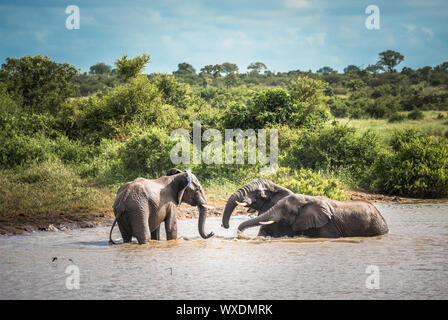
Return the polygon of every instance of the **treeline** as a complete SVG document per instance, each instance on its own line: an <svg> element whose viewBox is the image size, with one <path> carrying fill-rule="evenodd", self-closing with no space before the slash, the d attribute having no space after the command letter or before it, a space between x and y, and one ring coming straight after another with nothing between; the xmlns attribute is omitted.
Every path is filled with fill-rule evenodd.
<svg viewBox="0 0 448 320"><path fill-rule="evenodd" d="M385 67L386 71L378 73L352 68L343 74L331 73L262 73L263 65L254 63L247 74L240 74L235 66L229 64L219 72L204 67L198 75L186 64L179 65L182 70L191 69L188 74L176 71L174 75L160 74L143 75L142 70L151 61L148 54L132 58L125 56L116 60L114 69L105 65L92 65L91 74L81 74L73 65L57 63L44 56L7 58L0 71L0 160L1 174L0 207L3 212L44 212L109 206L117 186L139 176L158 177L171 167L170 151L175 142L170 139L171 131L178 128L191 129L193 121L200 121L203 129L214 128L222 131L227 128L275 128L279 130L279 169L275 175L267 177L298 192L344 199L343 186L377 192L422 197L443 197L448 195L448 147L446 138L425 135L417 131L399 131L385 147L372 132L360 133L353 129L330 120L335 116L348 116L341 111L345 104L349 116L378 116L371 103L384 106L385 114L411 109L406 103L405 90L413 90L422 97L422 105L411 107L416 110L446 109L447 70L442 66L428 69L425 80L415 80L424 74L421 70L396 72ZM205 187L222 194L216 187L232 189L260 176L260 163L231 165L182 165L181 169L190 166ZM225 79L232 74L238 83L230 86ZM443 82L434 87L430 80L436 78ZM365 111L355 115L354 106ZM361 107L359 101L370 101ZM28 196L24 198L22 190L27 190Z"/></svg>

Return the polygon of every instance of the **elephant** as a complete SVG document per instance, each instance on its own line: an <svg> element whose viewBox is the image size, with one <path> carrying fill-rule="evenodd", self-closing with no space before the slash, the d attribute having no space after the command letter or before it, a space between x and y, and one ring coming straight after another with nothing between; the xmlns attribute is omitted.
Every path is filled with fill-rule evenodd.
<svg viewBox="0 0 448 320"><path fill-rule="evenodd" d="M115 219L111 228L109 242L115 244L112 238L112 232L117 222L124 243L128 243L132 241L132 237L136 237L139 244L146 244L150 236L152 240L160 240L160 225L163 220L165 227L167 240L177 239L177 208L182 202L187 203L192 206L197 206L199 211L199 218L198 227L201 237L205 239L212 237L215 233L206 234L204 230L208 206L204 192L196 176L188 169L184 172L178 169L175 168L168 170L167 175L153 180L142 178L138 178L133 181L128 182L119 188L113 206Z"/></svg>
<svg viewBox="0 0 448 320"><path fill-rule="evenodd" d="M239 204L249 208L248 212L250 213L258 211L259 215L263 214L272 207L280 200L285 197L294 194L292 191L276 184L271 181L263 179L258 179L247 184L239 189L229 197L225 207L222 219L222 226L227 229L229 226L230 217L235 208ZM282 221L280 221L276 224L261 226L258 236L269 236L273 237L290 236L294 236L295 233L289 225Z"/></svg>
<svg viewBox="0 0 448 320"><path fill-rule="evenodd" d="M238 232L243 232L246 228L253 227L260 225L268 225L282 222L292 229L295 236L304 236L316 238L361 237L366 237L382 235L388 233L389 229L384 218L374 205L366 201L337 201L322 197L315 197L298 194L293 194L285 197L267 211L255 218L242 222L238 227ZM285 232L289 232L288 228Z"/></svg>

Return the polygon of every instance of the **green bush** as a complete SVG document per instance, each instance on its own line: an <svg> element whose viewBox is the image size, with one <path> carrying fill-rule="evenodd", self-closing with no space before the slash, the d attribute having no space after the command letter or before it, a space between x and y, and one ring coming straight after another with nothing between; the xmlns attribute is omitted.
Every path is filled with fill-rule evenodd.
<svg viewBox="0 0 448 320"><path fill-rule="evenodd" d="M160 176L164 175L169 168L174 167L170 159L170 151L176 142L171 140L169 135L161 129L157 128L150 128L149 130L134 133L129 139L124 142L119 151L119 156L122 161L124 170L130 173L130 176L135 176L141 175L147 178L157 178Z"/></svg>
<svg viewBox="0 0 448 320"><path fill-rule="evenodd" d="M370 131L366 131L360 135L356 133L356 129L345 125L340 125L335 123L316 131L304 130L290 143L290 147L281 152L280 162L282 166L288 166L292 168L307 168L334 171L343 168L348 168L354 177L360 177L364 175L367 168L372 165L378 153L379 147L378 139L376 135Z"/></svg>
<svg viewBox="0 0 448 320"><path fill-rule="evenodd" d="M115 87L105 92L91 97L74 99L65 104L65 108L61 113L61 126L71 138L81 139L87 142L99 143L103 138L114 138L125 140L135 126L146 127L158 127L170 130L190 125L181 116L181 112L173 106L165 103L163 99L167 99L157 87L149 81L145 75L130 79L129 83Z"/></svg>
<svg viewBox="0 0 448 320"><path fill-rule="evenodd" d="M276 173L267 178L278 184L291 190L296 193L317 196L324 196L336 200L347 200L342 183L336 179L325 177L320 171L314 172L312 170L306 169L293 170L289 168L279 168Z"/></svg>
<svg viewBox="0 0 448 320"><path fill-rule="evenodd" d="M395 112L389 116L388 122L392 122L390 123L396 122L400 122L405 120L406 118L403 114L396 112Z"/></svg>
<svg viewBox="0 0 448 320"><path fill-rule="evenodd" d="M413 110L408 114L407 118L411 120L420 120L424 119L424 115L422 111L418 110Z"/></svg>
<svg viewBox="0 0 448 320"><path fill-rule="evenodd" d="M405 196L424 197L443 197L448 195L448 140L442 137L426 136L419 132L414 130L404 130L396 133L391 142L392 150L382 152L374 164L372 172L372 184L378 192L394 194Z"/></svg>

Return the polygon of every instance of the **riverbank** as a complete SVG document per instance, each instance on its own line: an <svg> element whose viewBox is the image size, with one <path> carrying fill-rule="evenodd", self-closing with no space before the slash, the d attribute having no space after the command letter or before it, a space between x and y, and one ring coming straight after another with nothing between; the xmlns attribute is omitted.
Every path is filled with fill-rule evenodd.
<svg viewBox="0 0 448 320"><path fill-rule="evenodd" d="M0 235L22 235L32 233L38 231L64 231L69 229L88 228L111 225L113 223L114 217L112 208L106 208L88 212L71 213L69 214L62 213L39 215L31 215L21 214L4 217L0 217ZM427 202L431 199L422 199L383 195L366 193L358 191L350 191L348 197L352 200L363 200L375 203L404 203ZM185 219L198 218L198 212L197 208L182 204L178 211L178 219L182 220ZM223 199L209 202L213 209L209 211L208 217L220 217L224 210L226 204L226 200ZM232 215L245 215L247 210L242 207L237 207Z"/></svg>

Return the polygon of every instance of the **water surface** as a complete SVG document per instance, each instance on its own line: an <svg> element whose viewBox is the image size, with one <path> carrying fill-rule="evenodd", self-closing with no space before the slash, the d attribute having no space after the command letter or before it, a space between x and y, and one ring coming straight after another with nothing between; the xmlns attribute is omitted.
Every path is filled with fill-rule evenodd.
<svg viewBox="0 0 448 320"><path fill-rule="evenodd" d="M178 221L178 235L185 237L178 240L154 242L141 246L133 244L108 246L109 227L73 230L61 232L38 232L31 235L0 237L0 299L7 299L448 299L448 203L420 204L376 204L388 222L390 233L384 236L369 238L317 239L298 238L278 239L256 238L257 228L245 230L246 239L236 238L236 227L248 217L232 217L229 230L222 229L220 218L207 218L206 232L215 231L216 237L202 241L197 232L197 220ZM71 290L66 289L66 267L76 264L80 273L80 288ZM366 289L366 280L369 275L365 269L371 265L377 266L379 270L379 289ZM113 238L120 238L117 227Z"/></svg>

